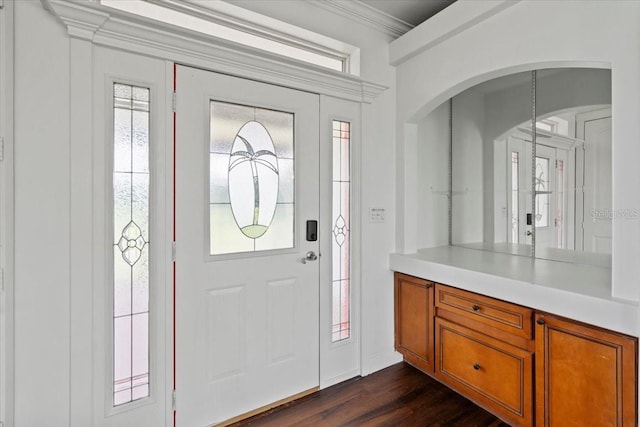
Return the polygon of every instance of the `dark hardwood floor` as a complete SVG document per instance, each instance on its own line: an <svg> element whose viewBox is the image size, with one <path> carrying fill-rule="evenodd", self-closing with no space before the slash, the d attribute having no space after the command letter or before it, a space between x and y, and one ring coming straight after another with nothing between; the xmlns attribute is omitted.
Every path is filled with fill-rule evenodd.
<svg viewBox="0 0 640 427"><path fill-rule="evenodd" d="M233 426L271 426L276 427L295 426L333 427L342 426L443 426L509 427L508 425L423 373L405 363L400 363L363 378L358 378L347 381L242 421Z"/></svg>

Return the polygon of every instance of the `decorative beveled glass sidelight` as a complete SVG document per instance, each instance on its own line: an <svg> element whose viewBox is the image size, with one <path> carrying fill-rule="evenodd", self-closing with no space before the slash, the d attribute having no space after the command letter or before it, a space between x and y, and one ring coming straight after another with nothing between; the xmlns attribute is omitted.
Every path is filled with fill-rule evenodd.
<svg viewBox="0 0 640 427"><path fill-rule="evenodd" d="M333 220L332 235L332 258L333 262L332 269L332 341L334 342L350 338L350 188L350 145L351 141L350 122L333 120L333 161L333 189L332 216Z"/></svg>
<svg viewBox="0 0 640 427"><path fill-rule="evenodd" d="M150 89L117 83L113 87L113 211L114 225L113 266L114 270L113 305L113 405L118 406L149 396L149 244L149 200L150 194L149 149Z"/></svg>

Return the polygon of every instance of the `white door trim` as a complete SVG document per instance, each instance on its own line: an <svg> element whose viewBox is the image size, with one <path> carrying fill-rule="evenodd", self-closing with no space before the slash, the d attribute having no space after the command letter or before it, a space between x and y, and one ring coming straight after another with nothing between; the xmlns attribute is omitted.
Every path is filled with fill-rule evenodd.
<svg viewBox="0 0 640 427"><path fill-rule="evenodd" d="M172 274L170 232L172 224L171 199L171 140L166 136L171 134L170 101L167 71L172 68L165 61L94 46L88 41L71 39L72 58L77 59L76 68L78 86L71 85L70 117L72 125L70 129L71 184L74 189L71 194L72 217L71 252L70 320L71 336L71 381L70 412L71 426L108 425L160 425L158 420L171 425L171 328L171 280ZM150 397L113 408L111 390L113 386L113 183L113 104L113 82L133 84L150 88L150 190L149 211L151 246L149 305L149 339ZM146 70L142 77L140 70Z"/></svg>
<svg viewBox="0 0 640 427"><path fill-rule="evenodd" d="M333 194L332 186L333 161L330 150L321 150L320 169L321 193L321 209L324 213L321 217L330 218L329 224L320 224L319 239L321 243L320 296L320 389L325 388L361 374L361 242L361 204L360 200L361 164L361 109L359 104L326 96L320 96L320 144L332 144L332 124L333 120L350 122L350 222L349 227L350 263L350 337L342 341L332 342L332 240L333 236L331 218Z"/></svg>
<svg viewBox="0 0 640 427"><path fill-rule="evenodd" d="M13 73L14 66L13 15L13 2L4 2L0 12L0 92L2 96L0 100L0 282L0 423L9 426L13 425L13 417L14 373L13 369L14 351L14 306L13 302L14 294L13 290L14 254L14 189L13 150L14 146L13 109L14 84Z"/></svg>

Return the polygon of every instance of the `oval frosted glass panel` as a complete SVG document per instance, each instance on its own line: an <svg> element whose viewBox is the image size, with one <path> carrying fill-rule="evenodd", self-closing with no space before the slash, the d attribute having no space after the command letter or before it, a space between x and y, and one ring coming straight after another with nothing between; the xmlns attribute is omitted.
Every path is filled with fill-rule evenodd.
<svg viewBox="0 0 640 427"><path fill-rule="evenodd" d="M293 247L294 237L294 157L294 115L290 113L214 101L210 102L210 153L209 157L210 233L210 254L215 255L289 248Z"/></svg>
<svg viewBox="0 0 640 427"><path fill-rule="evenodd" d="M231 207L238 226L244 235L253 239L261 237L268 229L275 211L278 194L278 164L274 146L270 136L265 127L260 122L252 121L245 124L236 135L232 149L229 165L229 191Z"/></svg>

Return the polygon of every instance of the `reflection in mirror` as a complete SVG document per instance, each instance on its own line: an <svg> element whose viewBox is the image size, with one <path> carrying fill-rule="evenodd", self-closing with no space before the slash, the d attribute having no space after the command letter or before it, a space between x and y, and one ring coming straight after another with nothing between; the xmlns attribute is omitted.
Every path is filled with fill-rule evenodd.
<svg viewBox="0 0 640 427"><path fill-rule="evenodd" d="M592 264L609 264L612 245L612 224L609 215L612 211L612 161L611 70L593 69L546 69L537 71L536 123L537 135L535 167L536 199L535 225L537 257L561 260L576 260Z"/></svg>
<svg viewBox="0 0 640 427"><path fill-rule="evenodd" d="M455 96L452 101L452 146L451 167L452 173L451 210L452 244L481 249L531 256L535 237L535 257L610 266L611 236L611 79L610 69L539 69L535 74L535 110L532 87L533 72L516 73L479 84ZM535 156L533 148L533 110L535 114Z"/></svg>
<svg viewBox="0 0 640 427"><path fill-rule="evenodd" d="M527 165L531 164L531 144L512 140L508 135L532 118L531 71L504 76L479 84L455 96L452 100L452 156L451 160L452 178L452 244L475 248L527 256L532 256L530 230L525 227L527 210L531 197L530 187L531 177L527 183ZM527 137L522 133L522 141Z"/></svg>

